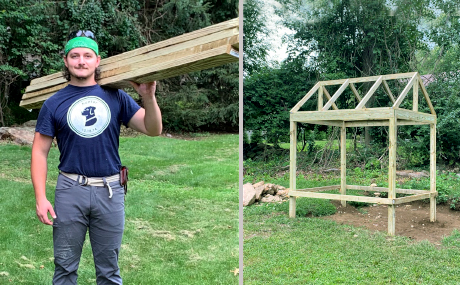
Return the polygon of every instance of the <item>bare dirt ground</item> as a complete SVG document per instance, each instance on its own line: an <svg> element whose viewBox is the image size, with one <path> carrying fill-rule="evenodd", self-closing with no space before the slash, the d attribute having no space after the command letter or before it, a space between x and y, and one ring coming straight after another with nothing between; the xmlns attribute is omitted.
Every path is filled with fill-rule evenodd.
<svg viewBox="0 0 460 285"><path fill-rule="evenodd" d="M451 235L454 229L460 229L460 211L451 210L448 205L437 205L437 209L436 222L430 222L429 215L430 210L429 204L422 201L415 201L411 203L396 205L396 222L395 227L396 235L406 236L416 241L428 240L436 245L440 245L443 237ZM337 213L330 216L322 217L325 219L336 221L337 223L351 225L359 227L364 227L372 231L388 232L388 210L386 205L380 205L374 206L370 205L359 209L349 205L342 207L339 201L331 201L337 207Z"/></svg>

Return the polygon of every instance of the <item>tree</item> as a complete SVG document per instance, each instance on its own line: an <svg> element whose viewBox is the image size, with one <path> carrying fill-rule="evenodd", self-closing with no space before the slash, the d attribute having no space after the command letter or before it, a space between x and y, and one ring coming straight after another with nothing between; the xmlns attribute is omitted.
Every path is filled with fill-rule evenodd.
<svg viewBox="0 0 460 285"><path fill-rule="evenodd" d="M0 0L0 76L0 124L8 125L37 117L38 111L30 113L18 106L25 88L32 79L60 71L63 66L62 58L63 48L71 31L81 29L91 30L96 34L102 58L111 56L208 26L215 23L237 17L237 0L177 0L173 1L161 0L150 1L146 0L109 0L105 1L91 0L67 1L46 0L42 1L22 0ZM166 92L177 94L191 89L198 90L189 94L188 99L198 101L205 95L208 104L191 103L195 109L188 108L187 112L201 118L204 113L210 116L205 121L212 121L211 117L226 117L209 124L188 125L191 121L177 123L188 130L192 128L209 128L235 129L233 108L237 102L238 79L237 64L216 68L209 72L201 72L161 81L165 88L158 88L165 101L174 100L174 96L170 96ZM165 118L177 115L163 112ZM215 93L226 98L225 104ZM189 117L180 115L176 118L188 119ZM222 126L224 121L232 126ZM208 112L202 112L202 108L207 108ZM1 118L8 114L6 121ZM215 84L216 79L220 84Z"/></svg>
<svg viewBox="0 0 460 285"><path fill-rule="evenodd" d="M276 144L283 142L289 141L289 110L306 94L308 86L312 85L315 79L308 70L298 70L285 63L279 68L265 68L254 74L245 78L243 99L244 105L243 113L244 117L244 129L249 130L262 132L267 141ZM306 103L311 108L312 101Z"/></svg>
<svg viewBox="0 0 460 285"><path fill-rule="evenodd" d="M266 59L270 45L265 39L269 32L265 23L265 18L263 12L263 8L264 2L260 0L246 0L244 4L244 16L243 20L244 24L243 33L244 50L243 61L243 70L245 75L250 75L267 66L267 59Z"/></svg>
<svg viewBox="0 0 460 285"><path fill-rule="evenodd" d="M423 13L422 4L400 8L395 12L388 6L388 1L384 0L371 1L359 0L331 1L316 1L279 0L283 7L277 12L281 15L291 14L283 19L285 25L296 32L288 37L289 44L288 49L289 53L288 62L298 62L298 65L307 65L316 71L318 80L329 80L331 74L341 74L345 77L363 77L381 74L398 73L407 72L413 70L415 59L415 50L421 46L422 33L416 28L420 21L418 17ZM379 105L379 100L388 100L383 92L371 98L365 106L374 107ZM347 108L346 96L342 96L337 103ZM365 94L371 86L363 85L361 92ZM371 138L367 134L366 141L368 145ZM396 5L403 4L400 0Z"/></svg>

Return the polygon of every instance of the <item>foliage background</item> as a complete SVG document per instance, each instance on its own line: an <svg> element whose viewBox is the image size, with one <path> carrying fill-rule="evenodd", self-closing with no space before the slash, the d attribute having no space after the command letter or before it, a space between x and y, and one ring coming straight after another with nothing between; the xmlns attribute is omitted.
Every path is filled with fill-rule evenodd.
<svg viewBox="0 0 460 285"><path fill-rule="evenodd" d="M60 71L63 65L62 58L62 51L68 35L72 30L87 29L95 32L100 48L102 58L108 57L231 19L238 17L238 0L176 0L172 1L158 0L111 0L105 1L89 0L45 1L23 0L0 0L0 126L19 124L37 117L38 111L29 112L18 106L25 89L32 79ZM175 131L236 131L238 127L238 64L234 63L208 70L185 75L160 81L157 96L163 113L165 129Z"/></svg>
<svg viewBox="0 0 460 285"><path fill-rule="evenodd" d="M288 27L293 32L284 37L283 41L288 45L287 58L279 61L271 61L266 57L271 45L265 41L270 33L263 13L266 3L259 0L247 0L244 9L244 15L259 15L257 21L245 21L244 29L245 49L249 51L252 58L249 64L244 64L244 131L262 134L262 142L278 145L289 142L289 111L317 81L344 78L348 78L417 71L428 79L425 85L437 113L437 150L438 164L457 168L460 163L459 75L460 43L460 1L423 0L410 2L399 0L380 0L374 1L352 0L337 1L321 0L276 0L276 14L281 18L276 27ZM429 164L429 128L417 126L398 128L399 167L423 167ZM360 165L366 165L372 157L380 156L388 141L386 128L382 127L357 128L347 137L354 140L354 150L362 150ZM306 149L305 144L314 137L323 137L334 132L328 127L298 124L299 141L303 141L305 145L298 148ZM384 92L377 92L376 96L367 103L366 107L386 106L388 99ZM337 102L338 108L354 108L356 103L350 93L340 97ZM399 94L404 86L402 82L391 87L394 94ZM308 102L301 110L313 110L312 102ZM363 84L359 92L364 93L372 86ZM420 111L428 111L426 104L420 103ZM248 143L244 148L257 149ZM356 143L357 137L362 144ZM406 104L403 108L411 107Z"/></svg>

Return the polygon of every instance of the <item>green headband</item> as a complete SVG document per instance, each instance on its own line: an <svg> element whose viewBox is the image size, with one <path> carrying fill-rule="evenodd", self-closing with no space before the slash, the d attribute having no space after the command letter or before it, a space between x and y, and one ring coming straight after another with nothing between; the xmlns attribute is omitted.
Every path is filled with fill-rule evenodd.
<svg viewBox="0 0 460 285"><path fill-rule="evenodd" d="M98 47L97 42L87 37L76 37L68 41L65 47L65 56L67 55L69 51L75 48L80 47L88 48L94 51L97 56L98 54Z"/></svg>

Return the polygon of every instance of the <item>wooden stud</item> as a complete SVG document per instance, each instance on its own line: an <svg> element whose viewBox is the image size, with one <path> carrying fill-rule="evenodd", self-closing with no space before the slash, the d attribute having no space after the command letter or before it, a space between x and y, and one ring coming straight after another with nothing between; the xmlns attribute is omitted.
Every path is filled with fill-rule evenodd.
<svg viewBox="0 0 460 285"><path fill-rule="evenodd" d="M396 204L408 203L414 201L421 200L429 198L432 199L429 197L436 196L429 193L425 193L423 194L419 194L403 197L398 198L394 199Z"/></svg>
<svg viewBox="0 0 460 285"><path fill-rule="evenodd" d="M329 186L325 186L317 187L302 189L297 189L296 191L316 192L318 192L331 190L335 190L340 189L341 185L331 185Z"/></svg>
<svg viewBox="0 0 460 285"><path fill-rule="evenodd" d="M221 32L228 29L233 30L239 27L239 18L236 18L223 22L178 36L130 51L114 56L107 58L101 60L101 65L120 61L122 59L133 57L146 53L160 49L170 47L170 46L189 41L199 38L203 38L209 35L215 34L214 38L218 39L217 33ZM54 79L62 77L62 72L52 74L31 80L31 85L33 85L44 82Z"/></svg>
<svg viewBox="0 0 460 285"><path fill-rule="evenodd" d="M380 85L383 79L383 76L380 76L368 92L363 98L360 102L355 109L361 109L365 107L365 105Z"/></svg>
<svg viewBox="0 0 460 285"><path fill-rule="evenodd" d="M436 116L434 115L428 114L426 113L416 112L409 110L395 108L395 115L398 120L402 119L405 120L411 120L426 123L432 124L432 123L436 122ZM399 125L399 120L398 123Z"/></svg>
<svg viewBox="0 0 460 285"><path fill-rule="evenodd" d="M416 80L418 73L415 73L406 86L393 105L393 108L399 108L400 105L404 99L408 92L412 87L414 83Z"/></svg>
<svg viewBox="0 0 460 285"><path fill-rule="evenodd" d="M380 198L364 196L346 195L326 193L309 192L297 191L296 191L292 193L292 194L299 197L305 197L314 198L327 199L345 201L350 201L361 202L381 204L392 205L395 203L395 199L384 198Z"/></svg>
<svg viewBox="0 0 460 285"><path fill-rule="evenodd" d="M431 124L430 127L430 193L434 194L436 193L437 195L436 184L436 124ZM436 197L435 195L430 197L430 221L432 222L436 221Z"/></svg>
<svg viewBox="0 0 460 285"><path fill-rule="evenodd" d="M419 101L418 92L418 79L416 76L416 81L413 85L413 110L414 112L418 112L418 105Z"/></svg>
<svg viewBox="0 0 460 285"><path fill-rule="evenodd" d="M418 79L418 82L423 94L428 105L431 113L432 115L436 115L436 113L429 97L422 80L419 74L417 75Z"/></svg>
<svg viewBox="0 0 460 285"><path fill-rule="evenodd" d="M199 52L190 54L176 58L170 58L170 60L147 66L137 69L108 77L102 78L98 81L98 84L108 86L114 88L123 88L131 86L128 81L133 81L139 83L144 83L152 81L159 80L191 72L205 69L235 61L238 59L238 53L233 49L231 45L227 44L222 46ZM29 108L29 105L36 101L32 100L29 100L37 97L28 98L23 100L21 106L25 108ZM65 79L54 79L48 82L50 84L55 81L58 83ZM43 90L54 90L54 86ZM38 88L36 84L28 87L34 88ZM38 83L40 86L46 83ZM42 94L40 96L45 99ZM60 85L64 86L65 84Z"/></svg>
<svg viewBox="0 0 460 285"><path fill-rule="evenodd" d="M326 88L323 85L322 89L323 87L323 91L324 93L328 99L329 100L333 99L332 98ZM338 108L335 103L332 103L332 106L334 110L338 110Z"/></svg>
<svg viewBox="0 0 460 285"><path fill-rule="evenodd" d="M341 138L340 142L341 144L340 148L341 158L341 186L340 191L341 195L346 195L346 129L345 122L344 122L341 128ZM346 201L342 201L341 203L342 207L346 207Z"/></svg>
<svg viewBox="0 0 460 285"><path fill-rule="evenodd" d="M349 84L350 88L354 94L358 101L358 104L362 99L359 94L353 83L351 83Z"/></svg>
<svg viewBox="0 0 460 285"><path fill-rule="evenodd" d="M323 125L334 126L341 127L343 123L343 121L335 121L324 120L320 121L302 121L302 123L314 124Z"/></svg>
<svg viewBox="0 0 460 285"><path fill-rule="evenodd" d="M290 187L289 212L289 218L295 218L296 214L296 197L290 193L296 191L296 163L297 141L297 122L291 121L290 124Z"/></svg>
<svg viewBox="0 0 460 285"><path fill-rule="evenodd" d="M105 78L100 79L99 84L115 88L121 88L131 86L128 81L133 81L137 83L144 83L180 75L195 71L201 70L231 62L231 60L238 59L232 53L232 49L231 45L226 45L220 47L189 55L165 62L123 73Z"/></svg>
<svg viewBox="0 0 460 285"><path fill-rule="evenodd" d="M356 121L379 120L387 120L394 115L394 109L390 108L373 108L371 109L361 109L357 110L355 109L331 110L323 112L313 111L301 111L290 114L291 120L299 122L307 121L324 120Z"/></svg>
<svg viewBox="0 0 460 285"><path fill-rule="evenodd" d="M346 123L346 127L358 127L379 126L389 126L389 124L388 120L374 120L370 121L364 121L348 122ZM423 122L408 120L398 120L398 125L426 125L431 124L427 122ZM331 122L335 122L333 121L328 121ZM322 121L318 121L316 122L320 122ZM330 124L326 124L324 125L328 125Z"/></svg>
<svg viewBox="0 0 460 285"><path fill-rule="evenodd" d="M334 94L329 100L326 104L322 109L322 111L326 111L327 110L331 107L332 103L334 103L341 94L342 94L346 87L348 87L349 80L346 80L341 86Z"/></svg>
<svg viewBox="0 0 460 285"><path fill-rule="evenodd" d="M303 105L316 91L321 86L319 82L313 86L313 87L296 105L290 110L291 114L293 112L297 112Z"/></svg>
<svg viewBox="0 0 460 285"><path fill-rule="evenodd" d="M321 110L323 107L323 88L321 85L320 88L318 90L318 111L322 111Z"/></svg>
<svg viewBox="0 0 460 285"><path fill-rule="evenodd" d="M342 79L337 80L321 81L321 84L326 86L329 85L335 85L342 84L347 80L349 80L349 83L360 83L364 82L375 81L379 79L380 75L377 76L363 77L356 78ZM381 75L383 80L392 80L397 79L410 78L414 76L414 74L417 74L417 72L411 72L407 73L401 73L397 74Z"/></svg>
<svg viewBox="0 0 460 285"><path fill-rule="evenodd" d="M396 152L397 144L396 146L397 130L397 123L396 118L390 118L389 127L389 166L388 181L389 187L388 194L388 198L392 199L396 198ZM395 209L394 205L388 205L388 233L391 237L395 235Z"/></svg>
<svg viewBox="0 0 460 285"><path fill-rule="evenodd" d="M358 190L368 191L383 192L388 192L390 188L385 187L371 186L349 185L347 185L347 189ZM396 188L395 191L396 193L407 194L423 194L430 193L430 191L428 190L405 189L400 188ZM306 189L304 190L308 190L310 189ZM337 188L332 188L335 189Z"/></svg>
<svg viewBox="0 0 460 285"><path fill-rule="evenodd" d="M387 82L385 81L387 80L383 80L382 82L387 95L388 95L390 99L393 104L395 103L395 99L389 87Z"/></svg>

